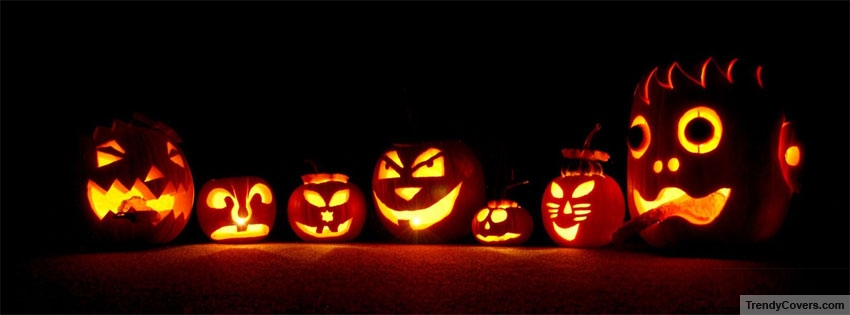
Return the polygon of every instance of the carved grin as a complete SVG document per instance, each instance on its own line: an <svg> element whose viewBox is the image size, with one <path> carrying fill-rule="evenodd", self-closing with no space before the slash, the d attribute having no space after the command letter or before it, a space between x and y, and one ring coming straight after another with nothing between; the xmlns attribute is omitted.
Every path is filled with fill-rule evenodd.
<svg viewBox="0 0 850 315"><path fill-rule="evenodd" d="M508 232L502 235L496 236L497 235L492 235L484 236L480 234L475 234L476 238L482 241L487 243L504 241L516 238L520 236L520 234Z"/></svg>
<svg viewBox="0 0 850 315"><path fill-rule="evenodd" d="M729 196L731 188L721 188L714 192L706 196L699 198L693 198L679 188L673 187L665 187L660 191L656 200L650 201L645 200L637 190L633 190L633 199L639 215L655 209L664 210L665 217L672 216L679 216L696 225L703 225L711 223L722 211Z"/></svg>
<svg viewBox="0 0 850 315"><path fill-rule="evenodd" d="M571 226L566 228L562 228L553 221L552 224L555 232L562 238L566 240L571 241L575 239L579 228L579 222Z"/></svg>
<svg viewBox="0 0 850 315"><path fill-rule="evenodd" d="M267 225L263 224L248 224L245 231L238 231L237 226L235 225L224 226L218 229L211 234L211 238L214 240L221 240L239 238L248 238L264 236L268 235L270 229Z"/></svg>
<svg viewBox="0 0 850 315"><path fill-rule="evenodd" d="M299 222L295 222L299 229L303 232L309 235L322 238L335 237L341 236L346 234L349 230L353 219L348 219L348 220L338 225L337 232L332 232L328 226L323 226L322 232L318 232L318 226L310 226Z"/></svg>
<svg viewBox="0 0 850 315"><path fill-rule="evenodd" d="M175 187L172 183L168 183L163 193L157 198L141 180L137 179L133 186L129 189L122 185L119 180L115 180L110 187L109 190L105 190L93 181L88 181L87 188L87 193L90 206L97 217L102 220L109 212L116 214L124 213L132 209L136 211L155 211L159 216L152 221L155 225L170 211L174 211L175 217L188 214L183 212L183 207L175 207L175 204L182 204L182 196L188 193L182 185Z"/></svg>
<svg viewBox="0 0 850 315"><path fill-rule="evenodd" d="M373 192L378 209L383 216L398 226L400 220L405 220L410 222L410 228L414 230L419 230L426 229L436 223L441 221L449 215L454 207L455 202L459 193L462 183L459 183L454 189L441 199L429 207L424 209L412 210L404 210L400 211L389 208L386 204L382 202L375 192Z"/></svg>

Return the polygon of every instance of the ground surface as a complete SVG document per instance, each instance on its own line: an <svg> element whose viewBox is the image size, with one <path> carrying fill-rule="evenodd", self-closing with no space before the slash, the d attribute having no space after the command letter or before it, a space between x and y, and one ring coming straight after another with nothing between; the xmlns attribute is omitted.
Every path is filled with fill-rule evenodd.
<svg viewBox="0 0 850 315"><path fill-rule="evenodd" d="M73 313L738 313L739 294L847 294L848 269L844 268L800 268L778 263L741 259L673 257L638 251L613 249L578 249L547 246L504 248L464 245L263 243L243 245L210 244L179 245L145 250L67 254L21 260L12 274L20 281L15 287L4 285L3 290L14 290L18 298L4 301L4 313L28 312Z"/></svg>

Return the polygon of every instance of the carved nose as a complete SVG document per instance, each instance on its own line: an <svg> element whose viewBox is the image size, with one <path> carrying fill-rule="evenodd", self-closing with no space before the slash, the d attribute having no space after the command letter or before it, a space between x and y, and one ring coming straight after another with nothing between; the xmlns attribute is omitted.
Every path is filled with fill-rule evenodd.
<svg viewBox="0 0 850 315"><path fill-rule="evenodd" d="M156 167L152 165L144 181L147 182L164 177L164 176L160 170Z"/></svg>
<svg viewBox="0 0 850 315"><path fill-rule="evenodd" d="M400 197L408 201L414 197L421 189L421 187L405 187L403 188L399 188L395 189L395 193Z"/></svg>

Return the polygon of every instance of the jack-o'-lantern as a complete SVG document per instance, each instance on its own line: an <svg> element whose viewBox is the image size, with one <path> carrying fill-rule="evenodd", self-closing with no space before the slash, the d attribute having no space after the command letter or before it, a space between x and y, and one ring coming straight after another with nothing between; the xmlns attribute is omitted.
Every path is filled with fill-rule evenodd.
<svg viewBox="0 0 850 315"><path fill-rule="evenodd" d="M297 187L290 196L288 203L288 221L295 234L304 241L311 242L346 242L355 239L361 232L365 222L367 213L365 196L357 186L350 182L348 176L342 174L320 173L302 175L303 184Z"/></svg>
<svg viewBox="0 0 850 315"><path fill-rule="evenodd" d="M378 216L384 227L396 238L406 242L429 243L455 241L470 234L469 222L484 205L486 199L483 172L480 162L469 147L459 140L445 141L418 142L405 144L395 144L381 155L374 169L372 181L372 191Z"/></svg>
<svg viewBox="0 0 850 315"><path fill-rule="evenodd" d="M635 229L650 245L661 248L687 244L720 245L749 244L765 241L775 235L783 223L792 194L799 189L799 177L803 151L793 124L786 119L780 105L769 99L762 76L762 66L742 63L735 59L723 66L710 57L691 71L675 62L665 69L655 68L638 84L631 107L627 172L627 198L632 222L642 222L640 227Z"/></svg>
<svg viewBox="0 0 850 315"><path fill-rule="evenodd" d="M530 214L527 210L518 205L516 201L506 199L490 200L486 207L480 210L473 219L472 224L472 231L476 239L479 243L484 245L499 246L520 245L526 242L529 238L533 230L533 220Z"/></svg>
<svg viewBox="0 0 850 315"><path fill-rule="evenodd" d="M197 218L203 231L211 240L224 243L244 243L260 241L266 237L274 227L276 212L276 199L271 188L267 182L261 178L254 176L243 176L219 179L213 179L204 184L199 193L199 202L197 206Z"/></svg>
<svg viewBox="0 0 850 315"><path fill-rule="evenodd" d="M613 235L625 220L626 208L623 192L617 182L611 176L605 175L600 162L606 162L610 157L606 152L589 149L590 138L602 127L598 124L588 136L582 149L563 149L562 154L570 163L561 170L561 176L554 178L545 188L541 204L543 225L551 239L560 246L579 247L602 247L612 242Z"/></svg>
<svg viewBox="0 0 850 315"><path fill-rule="evenodd" d="M159 122L153 122L138 114L131 123L115 120L111 127L96 127L91 139L86 138L83 143L84 181L84 212L97 241L112 244L163 244L172 241L182 231L191 215L194 199L194 184L191 170L184 154L178 144L181 140L171 128Z"/></svg>

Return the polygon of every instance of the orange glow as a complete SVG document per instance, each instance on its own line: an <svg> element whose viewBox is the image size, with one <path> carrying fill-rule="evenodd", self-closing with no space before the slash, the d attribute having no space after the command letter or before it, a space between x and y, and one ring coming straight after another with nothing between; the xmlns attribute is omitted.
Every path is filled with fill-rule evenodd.
<svg viewBox="0 0 850 315"><path fill-rule="evenodd" d="M733 67L738 60L738 58L736 58L732 60L727 67L726 72L726 77L729 83L733 83L732 72Z"/></svg>
<svg viewBox="0 0 850 315"><path fill-rule="evenodd" d="M555 232L563 239L568 241L572 241L576 238L580 224L576 224L572 226L566 228L562 228L558 226L555 222L552 222L553 227Z"/></svg>
<svg viewBox="0 0 850 315"><path fill-rule="evenodd" d="M663 169L663 164L660 160L656 160L653 165L653 171L656 173L660 173Z"/></svg>
<svg viewBox="0 0 850 315"><path fill-rule="evenodd" d="M800 151L798 146L790 146L786 151L784 157L785 155L785 160L788 165L792 166L796 166L799 164L801 157Z"/></svg>
<svg viewBox="0 0 850 315"><path fill-rule="evenodd" d="M520 234L516 233L511 233L509 232L502 235L496 236L497 235L492 235L484 236L480 234L475 235L477 239L483 242L489 243L496 242L500 242L516 238L520 236Z"/></svg>
<svg viewBox="0 0 850 315"><path fill-rule="evenodd" d="M144 181L147 182L164 177L164 176L160 170L156 167L152 165Z"/></svg>
<svg viewBox="0 0 850 315"><path fill-rule="evenodd" d="M758 84L760 88L763 88L762 73L762 66L758 66L757 69L756 73Z"/></svg>
<svg viewBox="0 0 850 315"><path fill-rule="evenodd" d="M447 217L451 213L463 183L461 182L450 192L440 200L427 208L415 210L408 210L398 211L390 208L382 202L375 192L373 191L374 198L376 202L377 207L384 217L389 220L394 224L399 225L398 220L408 220L411 224L412 230L420 230L425 229Z"/></svg>
<svg viewBox="0 0 850 315"><path fill-rule="evenodd" d="M327 182L335 182L348 183L348 176L338 173L334 174L324 173L315 173L313 174L307 174L302 176L302 180L304 184L319 184Z"/></svg>
<svg viewBox="0 0 850 315"><path fill-rule="evenodd" d="M102 167L123 159L123 157L118 155L102 151L101 149L106 148L112 149L118 153L122 154L126 153L124 149L118 144L116 140L111 140L97 146L97 167Z"/></svg>
<svg viewBox="0 0 850 315"><path fill-rule="evenodd" d="M635 149L629 148L631 155L636 159L640 159L645 152L648 148L651 140L651 134L648 123L642 115L639 115L635 117L630 126L630 128L638 126L642 129L643 134L643 138L641 144Z"/></svg>
<svg viewBox="0 0 850 315"><path fill-rule="evenodd" d="M649 90L650 84L655 77L657 73L658 68L656 66L650 73L647 77L644 82L643 93L641 96L641 98L646 105L649 106L650 104L649 94Z"/></svg>
<svg viewBox="0 0 850 315"><path fill-rule="evenodd" d="M651 105L650 92L650 85L653 81L661 87L667 89L674 89L673 78L674 70L678 70L679 73L692 82L704 88L706 87L706 76L708 69L711 64L715 65L715 69L730 83L732 83L732 70L738 59L734 59L724 68L719 65L713 58L708 57L702 65L698 78L691 75L680 66L677 62L673 62L667 69L666 78L666 82L662 82L658 76L658 67L654 68L642 83L637 84L642 92L640 98L644 104ZM758 67L757 74L760 87L761 85L761 66Z"/></svg>
<svg viewBox="0 0 850 315"><path fill-rule="evenodd" d="M678 138L680 143L688 152L700 154L711 152L719 145L723 132L723 127L719 115L713 110L704 106L699 106L689 110L683 114L678 123ZM695 143L690 141L686 135L686 129L689 123L696 118L703 118L709 121L713 128L713 134L710 139L702 143Z"/></svg>
<svg viewBox="0 0 850 315"><path fill-rule="evenodd" d="M170 211L174 211L176 216L183 215L183 207L175 207L175 195L189 194L184 187L175 188L169 183L164 192L159 198L156 198L146 185L138 179L133 186L129 189L125 187L116 179L108 190L105 190L91 180L87 183L88 198L91 208L101 221L109 212L116 213L128 211L131 207L137 210L152 210L162 214Z"/></svg>
<svg viewBox="0 0 850 315"><path fill-rule="evenodd" d="M322 231L317 233L318 226L310 226L299 222L295 222L300 231L317 238L323 238L338 237L346 234L349 230L353 219L349 219L339 225L336 232L331 231L328 226L323 226Z"/></svg>
<svg viewBox="0 0 850 315"><path fill-rule="evenodd" d="M167 151L170 157L170 160L181 167L185 168L185 162L182 156L174 145L169 141L167 143Z"/></svg>
<svg viewBox="0 0 850 315"><path fill-rule="evenodd" d="M244 231L238 231L241 229L236 225L230 225L222 227L213 232L210 236L212 239L217 241L231 239L246 238L259 237L268 235L270 230L268 226L264 224L248 224Z"/></svg>
<svg viewBox="0 0 850 315"><path fill-rule="evenodd" d="M680 164L678 159L674 157L675 158L671 158L668 162L668 169L672 172L676 172L679 168Z"/></svg>
<svg viewBox="0 0 850 315"><path fill-rule="evenodd" d="M671 215L679 216L696 225L703 225L711 223L722 211L731 191L731 188L722 188L706 196L699 198L694 198L688 195L682 190L676 187L666 187L659 192L658 199L649 201L644 199L637 190L633 190L633 197L635 206L639 215L657 208L662 208Z"/></svg>
<svg viewBox="0 0 850 315"><path fill-rule="evenodd" d="M411 200L421 189L421 187L403 187L401 188L397 188L396 187L395 192L398 196L407 201Z"/></svg>

